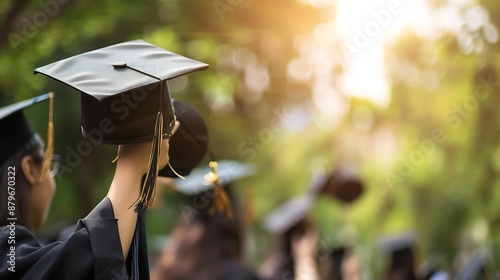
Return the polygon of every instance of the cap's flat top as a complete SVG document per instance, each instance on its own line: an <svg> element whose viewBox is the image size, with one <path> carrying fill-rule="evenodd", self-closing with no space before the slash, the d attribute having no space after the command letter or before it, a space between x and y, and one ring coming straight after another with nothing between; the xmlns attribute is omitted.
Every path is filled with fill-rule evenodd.
<svg viewBox="0 0 500 280"><path fill-rule="evenodd" d="M29 99L13 104L0 108L0 120L1 120L13 114L29 107L35 104L48 99L49 98L49 94L48 93Z"/></svg>
<svg viewBox="0 0 500 280"><path fill-rule="evenodd" d="M286 231L292 227L306 216L312 207L315 200L315 196L311 195L304 195L295 198L285 203L275 210L270 214L268 216L264 222L264 227L271 232L278 233L282 233Z"/></svg>
<svg viewBox="0 0 500 280"><path fill-rule="evenodd" d="M135 40L114 45L81 54L52 63L35 69L35 73L41 73L66 84L99 100L137 88L159 82L158 78L162 80L168 80L192 72L207 69L208 64L187 58L141 40Z"/></svg>
<svg viewBox="0 0 500 280"><path fill-rule="evenodd" d="M206 184L204 176L212 170L208 167L198 168L192 171L190 175L184 180L178 179L176 181L176 190L187 195L195 195L211 189L213 184ZM222 184L223 185L242 178L255 174L256 170L254 165L241 163L236 161L226 160L218 161L218 174Z"/></svg>

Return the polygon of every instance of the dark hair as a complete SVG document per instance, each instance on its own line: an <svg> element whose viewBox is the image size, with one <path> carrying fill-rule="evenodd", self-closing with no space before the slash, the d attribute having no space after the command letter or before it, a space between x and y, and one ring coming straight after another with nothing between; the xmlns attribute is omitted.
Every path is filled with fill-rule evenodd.
<svg viewBox="0 0 500 280"><path fill-rule="evenodd" d="M29 209L28 205L29 201L27 195L27 182L21 167L22 159L26 156L31 156L36 164L42 165L43 159L43 142L38 135L34 135L28 143L11 157L5 161L0 169L0 226L8 225L11 221L7 219L16 217L15 224L18 225L22 225L29 228ZM9 191L11 191L14 187L14 199L10 205L8 202L9 196ZM14 206L15 208L12 212L10 207ZM14 180L8 178L14 176Z"/></svg>
<svg viewBox="0 0 500 280"><path fill-rule="evenodd" d="M242 256L243 232L241 222L241 215L231 187L226 186L226 191L230 199L233 208L234 218L228 218L226 214L218 213L211 215L207 212L210 206L203 209L190 221L180 220L174 231L181 232L187 232L201 228L202 232L199 238L195 240L189 240L187 233L179 237L173 236L173 242L176 242L177 250L173 253L175 257L174 264L168 267L157 267L162 279L176 280L185 279L225 279L223 269L224 264L230 262L241 262Z"/></svg>
<svg viewBox="0 0 500 280"><path fill-rule="evenodd" d="M273 246L267 255L265 262L271 261L273 266L273 273L266 278L268 280L274 280L295 279L295 262L292 249L292 238L297 235L303 235L310 226L311 228L311 222L306 218L305 218L276 238Z"/></svg>

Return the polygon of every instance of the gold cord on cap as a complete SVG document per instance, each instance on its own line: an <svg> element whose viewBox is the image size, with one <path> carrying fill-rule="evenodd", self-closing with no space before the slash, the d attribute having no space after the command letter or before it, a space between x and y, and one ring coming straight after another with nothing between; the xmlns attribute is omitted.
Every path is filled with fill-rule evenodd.
<svg viewBox="0 0 500 280"><path fill-rule="evenodd" d="M234 215L232 210L230 201L227 194L222 186L220 178L217 169L218 165L216 161L212 161L208 164L212 171L205 175L205 183L210 184L214 184L215 197L212 205L209 210L209 214L212 215L216 212L223 213L225 212L228 218L232 219Z"/></svg>
<svg viewBox="0 0 500 280"><path fill-rule="evenodd" d="M46 177L49 172L53 154L54 147L53 132L54 129L53 124L53 108L54 96L53 92L49 92L49 114L48 119L47 138L47 142L40 176L38 179L37 183L40 184L44 181Z"/></svg>
<svg viewBox="0 0 500 280"><path fill-rule="evenodd" d="M169 161L168 165L172 172L178 177L183 180L185 180L185 177L184 177L177 172L175 170L171 164L170 163Z"/></svg>

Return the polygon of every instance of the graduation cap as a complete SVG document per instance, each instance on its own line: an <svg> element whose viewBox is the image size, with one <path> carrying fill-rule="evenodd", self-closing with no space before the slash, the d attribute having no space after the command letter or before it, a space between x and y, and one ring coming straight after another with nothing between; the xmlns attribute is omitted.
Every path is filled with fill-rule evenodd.
<svg viewBox="0 0 500 280"><path fill-rule="evenodd" d="M3 170L5 164L14 156L18 153L27 149L29 149L34 140L35 132L23 113L23 110L41 102L49 100L49 110L47 138L46 148L42 165L42 170L38 182L42 182L49 171L53 153L53 93L48 93L0 108L0 131L2 131L2 135L0 138L4 148L0 150L0 170Z"/></svg>
<svg viewBox="0 0 500 280"><path fill-rule="evenodd" d="M316 194L325 194L346 203L354 201L362 194L364 187L363 183L356 168L352 166L345 166L334 169L330 174L323 174L319 173L314 175L312 181L310 191Z"/></svg>
<svg viewBox="0 0 500 280"><path fill-rule="evenodd" d="M197 168L191 172L190 176L183 180L176 180L175 190L186 195L191 196L197 195L213 189L216 195L213 205L209 210L209 214L213 214L216 212L226 212L229 218L233 216L230 200L229 199L223 187L232 182L256 174L256 168L253 164L245 163L229 160L222 160L217 162L211 161L208 166Z"/></svg>
<svg viewBox="0 0 500 280"><path fill-rule="evenodd" d="M136 212L150 205L152 201L159 163L158 158L162 140L172 136L172 130L177 119L175 106L172 102L169 91L167 81L174 78L193 72L207 69L208 65L171 52L141 40L135 40L114 45L81 54L35 69L35 73L40 73L63 83L81 92L81 115L82 135L91 140L109 144L126 144L153 141L148 171L141 191L141 195L136 204ZM182 159L187 154L171 153L170 162L187 162ZM196 126L202 129L200 133L206 142L206 126ZM181 172L185 175L189 173L190 169L183 166ZM184 117L189 121L188 114L193 110L188 110ZM191 136L197 137L198 131L192 131ZM176 169L170 164L170 169Z"/></svg>
<svg viewBox="0 0 500 280"><path fill-rule="evenodd" d="M187 195L196 195L212 189L211 178L207 178L207 174L210 174L213 170L209 167L200 167L193 170L190 176L184 180L176 180L176 185L175 189L180 192ZM257 170L253 164L239 162L231 160L222 160L217 162L218 174L221 186L229 183L255 174Z"/></svg>
<svg viewBox="0 0 500 280"><path fill-rule="evenodd" d="M269 214L266 218L263 223L264 228L269 231L276 234L281 234L286 232L290 230L296 226L305 219L314 204L315 200L315 196L309 194L293 198L277 208Z"/></svg>

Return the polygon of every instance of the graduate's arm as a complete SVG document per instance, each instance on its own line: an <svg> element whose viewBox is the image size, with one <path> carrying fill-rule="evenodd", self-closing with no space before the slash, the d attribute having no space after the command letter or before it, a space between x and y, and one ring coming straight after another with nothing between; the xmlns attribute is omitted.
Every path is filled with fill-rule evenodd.
<svg viewBox="0 0 500 280"><path fill-rule="evenodd" d="M118 229L124 258L126 259L128 254L133 237L137 220L137 214L132 206L139 197L141 180L142 176L146 173L151 149L152 142L138 144L120 145L118 153L118 159L114 177L107 195L111 201L115 217L118 221ZM169 140L163 140L161 149L160 160L160 168L163 168L168 162ZM177 122L172 132L175 132L179 126L179 122Z"/></svg>

